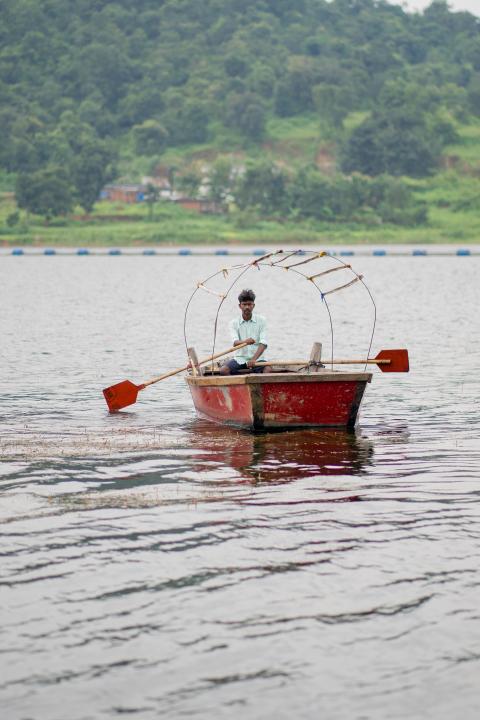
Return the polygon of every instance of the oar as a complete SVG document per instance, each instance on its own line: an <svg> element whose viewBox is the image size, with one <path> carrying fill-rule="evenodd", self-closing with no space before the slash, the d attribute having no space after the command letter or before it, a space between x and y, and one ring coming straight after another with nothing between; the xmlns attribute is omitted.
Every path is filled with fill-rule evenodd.
<svg viewBox="0 0 480 720"><path fill-rule="evenodd" d="M379 352L375 358L370 358L366 360L334 360L333 363L340 364L376 364L382 372L409 372L409 357L407 349L384 349ZM327 358L324 362L328 363Z"/></svg>
<svg viewBox="0 0 480 720"><path fill-rule="evenodd" d="M337 359L331 360L324 358L324 365L339 364L376 364L382 372L409 372L409 358L407 349L384 349L378 353L375 358L363 359ZM256 366L275 365L282 365L286 366L291 365L309 365L311 361L293 360L282 361L280 360L268 360L270 361L254 363Z"/></svg>
<svg viewBox="0 0 480 720"><path fill-rule="evenodd" d="M114 412L126 407L135 403L137 399L138 392L153 384L191 368L191 362L183 367L170 371L139 385L136 385L130 381L126 380L104 389L103 393L110 412ZM202 365L235 351L249 343L242 342L223 351L210 356L199 361L197 365Z"/></svg>

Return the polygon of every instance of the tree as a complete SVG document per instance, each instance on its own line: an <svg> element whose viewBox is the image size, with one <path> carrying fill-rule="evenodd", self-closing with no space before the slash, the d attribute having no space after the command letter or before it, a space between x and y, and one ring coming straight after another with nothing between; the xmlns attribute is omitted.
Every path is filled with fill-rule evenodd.
<svg viewBox="0 0 480 720"><path fill-rule="evenodd" d="M355 128L342 148L341 167L346 172L357 171L373 177L383 173L394 175L408 175L414 177L422 177L430 174L438 162L442 146L441 138L433 136L430 132L423 116L403 109L398 109L390 113L384 109L375 113Z"/></svg>
<svg viewBox="0 0 480 720"><path fill-rule="evenodd" d="M259 96L254 93L231 93L227 102L225 124L230 127L233 127L241 131L248 139L256 141L260 140L264 136L266 116L265 105Z"/></svg>
<svg viewBox="0 0 480 720"><path fill-rule="evenodd" d="M427 217L425 207L421 204L415 202L412 192L404 181L384 175L373 179L357 175L351 177L339 176L332 178L327 178L314 167L310 166L299 169L289 188L290 211L294 216L302 218L313 218L321 221L340 222L361 220L366 217L374 218L378 222L387 222L402 225L413 225L425 223Z"/></svg>
<svg viewBox="0 0 480 720"><path fill-rule="evenodd" d="M209 179L209 195L212 200L219 203L225 203L231 192L233 172L232 164L229 159L220 157L215 161L210 170Z"/></svg>
<svg viewBox="0 0 480 720"><path fill-rule="evenodd" d="M109 104L113 104L122 96L124 87L133 76L133 64L129 57L125 55L123 41L116 37L112 37L109 43L96 41L84 47L80 53L77 70L81 85L86 92L92 88L98 88Z"/></svg>
<svg viewBox="0 0 480 720"><path fill-rule="evenodd" d="M63 168L52 166L30 173L18 173L15 192L17 203L19 207L35 214L42 215L47 219L60 215L64 215L73 208L73 195L71 183L67 173Z"/></svg>
<svg viewBox="0 0 480 720"><path fill-rule="evenodd" d="M114 154L106 142L98 139L92 139L85 143L79 154L75 156L70 167L71 178L75 189L75 198L87 213L91 212L103 186L115 176L114 165Z"/></svg>
<svg viewBox="0 0 480 720"><path fill-rule="evenodd" d="M85 122L80 121L73 112L68 111L62 114L60 121L55 129L48 137L50 163L64 167L74 188L74 198L87 212L91 211L95 202L98 198L101 188L114 177L114 166L116 155L110 142L100 139L92 126Z"/></svg>
<svg viewBox="0 0 480 720"><path fill-rule="evenodd" d="M343 121L353 105L353 100L352 95L348 87L322 83L314 87L312 93L314 101L315 107L321 118L331 127L342 127Z"/></svg>
<svg viewBox="0 0 480 720"><path fill-rule="evenodd" d="M248 72L248 61L246 57L242 53L238 52L232 52L224 59L224 67L226 72L228 76L233 77L245 77Z"/></svg>
<svg viewBox="0 0 480 720"><path fill-rule="evenodd" d="M206 141L208 134L208 125L209 115L204 104L195 100L189 100L185 102L182 100L177 108L172 108L163 116L173 144L202 143Z"/></svg>
<svg viewBox="0 0 480 720"><path fill-rule="evenodd" d="M147 204L148 210L148 216L149 221L153 221L154 217L154 205L158 202L160 193L159 192L159 188L154 185L150 183L147 186L145 194L145 200Z"/></svg>
<svg viewBox="0 0 480 720"><path fill-rule="evenodd" d="M143 86L136 87L123 97L118 106L118 118L121 125L125 127L131 127L132 124L140 124L149 118L156 118L164 109L164 100L160 89L153 83L145 80Z"/></svg>
<svg viewBox="0 0 480 720"><path fill-rule="evenodd" d="M89 125L94 128L97 134L101 137L105 137L112 134L118 121L110 111L106 107L99 93L99 97L93 95L84 100L78 107L78 117L80 121Z"/></svg>
<svg viewBox="0 0 480 720"><path fill-rule="evenodd" d="M135 149L138 155L158 155L164 152L167 146L169 136L168 132L161 123L153 119L149 119L140 124L133 127L133 134L135 145Z"/></svg>
<svg viewBox="0 0 480 720"><path fill-rule="evenodd" d="M45 124L34 115L25 116L15 115L15 120L9 124L8 112L2 115L7 115L7 131L3 144L5 148L4 153L4 161L6 169L10 171L31 172L40 168L48 160L48 155L45 143ZM8 124L11 132L8 133Z"/></svg>
<svg viewBox="0 0 480 720"><path fill-rule="evenodd" d="M201 176L195 170L191 169L183 174L177 178L177 186L191 197L197 194L202 181Z"/></svg>
<svg viewBox="0 0 480 720"><path fill-rule="evenodd" d="M314 69L310 58L302 57L293 57L289 64L289 68L287 73L283 79L277 85L275 96L275 108L278 115L285 117L294 115L309 111L313 108L312 88L314 83L315 78Z"/></svg>
<svg viewBox="0 0 480 720"><path fill-rule="evenodd" d="M265 99L269 99L273 96L276 80L274 72L268 65L263 65L258 63L254 65L250 78L250 85L253 92L257 93Z"/></svg>
<svg viewBox="0 0 480 720"><path fill-rule="evenodd" d="M289 199L290 209L296 214L302 217L309 218L309 217L321 220L332 220L337 219L332 209L332 197L333 193L332 182L313 167L306 167L299 170L294 179L289 189Z"/></svg>
<svg viewBox="0 0 480 720"><path fill-rule="evenodd" d="M256 207L264 214L268 215L286 210L287 205L286 178L284 172L272 163L264 161L249 165L243 176L238 179L234 192L236 203L241 210L249 207Z"/></svg>
<svg viewBox="0 0 480 720"><path fill-rule="evenodd" d="M380 176L371 182L371 196L370 203L376 210L382 221L400 225L410 226L424 224L427 220L427 211L424 203L416 203L409 188L401 180L387 176Z"/></svg>
<svg viewBox="0 0 480 720"><path fill-rule="evenodd" d="M480 73L476 73L476 74L472 79L469 85L468 90L468 98L469 106L471 111L475 116L480 117Z"/></svg>

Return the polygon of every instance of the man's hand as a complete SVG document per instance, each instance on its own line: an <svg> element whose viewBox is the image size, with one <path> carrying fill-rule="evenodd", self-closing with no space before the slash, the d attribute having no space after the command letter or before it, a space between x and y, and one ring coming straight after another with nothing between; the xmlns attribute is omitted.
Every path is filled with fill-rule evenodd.
<svg viewBox="0 0 480 720"><path fill-rule="evenodd" d="M253 357L246 361L246 364L248 368L252 369L255 365L259 358L263 353L267 346L263 344L259 344L259 346Z"/></svg>

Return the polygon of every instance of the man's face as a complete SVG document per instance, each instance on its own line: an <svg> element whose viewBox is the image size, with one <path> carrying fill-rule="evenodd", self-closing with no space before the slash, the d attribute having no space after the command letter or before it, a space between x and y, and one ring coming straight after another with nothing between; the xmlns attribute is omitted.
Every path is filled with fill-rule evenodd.
<svg viewBox="0 0 480 720"><path fill-rule="evenodd" d="M242 318L247 321L251 319L253 310L256 304L252 301L243 301L239 303L239 304L242 314Z"/></svg>

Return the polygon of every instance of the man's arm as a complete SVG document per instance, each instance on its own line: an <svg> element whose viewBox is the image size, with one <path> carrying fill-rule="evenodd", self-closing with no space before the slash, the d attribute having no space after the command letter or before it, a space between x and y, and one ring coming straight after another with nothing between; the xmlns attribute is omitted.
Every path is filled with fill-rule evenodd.
<svg viewBox="0 0 480 720"><path fill-rule="evenodd" d="M239 328L238 323L234 318L230 323L230 335L232 343L232 346L236 347L238 345L245 342L248 344L253 344L257 341L253 338L249 338L244 340L240 338L239 333Z"/></svg>
<svg viewBox="0 0 480 720"><path fill-rule="evenodd" d="M266 323L265 318L259 316L258 320L259 324L258 333L258 347L255 353L250 360L246 363L248 367L253 367L258 358L263 354L266 349L268 345L268 341Z"/></svg>
<svg viewBox="0 0 480 720"><path fill-rule="evenodd" d="M255 339L251 338L247 338L249 339L241 340L236 340L233 342L233 346L235 347L240 344L245 343L249 344L253 344L256 342Z"/></svg>
<svg viewBox="0 0 480 720"><path fill-rule="evenodd" d="M255 364L258 359L263 353L265 350L267 346L263 344L260 343L255 353L250 360L247 361L246 364L248 368L254 367Z"/></svg>
<svg viewBox="0 0 480 720"><path fill-rule="evenodd" d="M239 336L239 331L238 324L235 319L230 320L230 325L229 327L232 346L236 347L240 342L242 342Z"/></svg>
<svg viewBox="0 0 480 720"><path fill-rule="evenodd" d="M264 350L268 345L268 337L266 319L262 316L259 320L259 327L258 338L257 343L264 345Z"/></svg>

